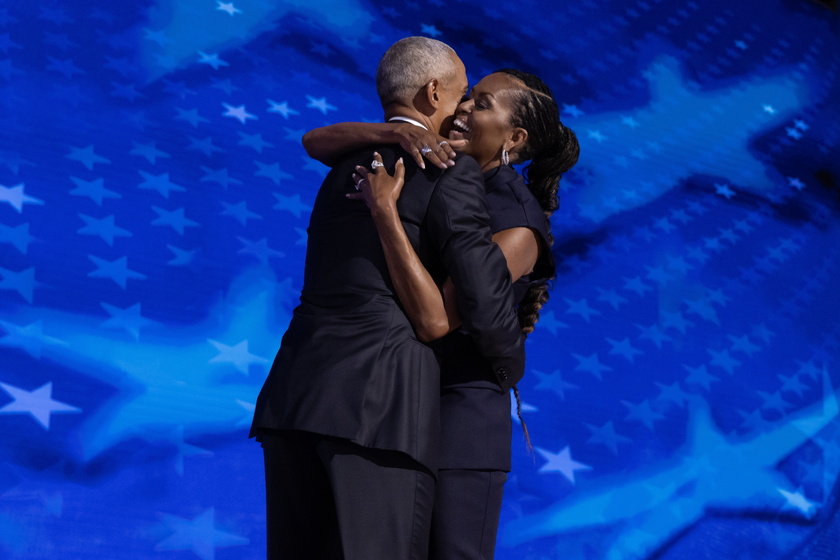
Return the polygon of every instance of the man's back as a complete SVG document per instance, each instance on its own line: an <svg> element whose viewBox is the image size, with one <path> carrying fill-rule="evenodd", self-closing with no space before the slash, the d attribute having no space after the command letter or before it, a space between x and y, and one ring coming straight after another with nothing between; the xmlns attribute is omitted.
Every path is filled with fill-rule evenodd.
<svg viewBox="0 0 840 560"><path fill-rule="evenodd" d="M404 451L429 468L435 469L438 431L439 375L433 350L418 341L393 292L377 232L365 203L346 199L345 194L354 192L351 175L356 164L369 165L373 149L346 158L333 168L320 189L312 213L301 305L297 307L257 406L253 429L265 428L302 430L349 439L363 446ZM483 199L484 181L477 164L469 158L460 158L454 167L446 171L435 169L420 170L412 163L406 164L406 182L398 205L406 233L425 266L438 282L451 275L463 297L461 310L475 333L491 338L484 340L513 371L522 367L516 342L518 330L509 293L509 279L503 255L491 241ZM399 155L410 160L398 147L384 146L379 149L389 170Z"/></svg>

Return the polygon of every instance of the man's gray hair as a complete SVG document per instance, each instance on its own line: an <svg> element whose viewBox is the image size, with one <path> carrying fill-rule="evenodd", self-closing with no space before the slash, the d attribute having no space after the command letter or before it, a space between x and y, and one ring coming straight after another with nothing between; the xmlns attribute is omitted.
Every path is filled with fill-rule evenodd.
<svg viewBox="0 0 840 560"><path fill-rule="evenodd" d="M419 89L433 79L450 80L458 69L452 59L455 51L445 43L425 37L415 36L402 39L391 46L383 56L379 63L376 79L377 92L383 107L395 102L409 105Z"/></svg>

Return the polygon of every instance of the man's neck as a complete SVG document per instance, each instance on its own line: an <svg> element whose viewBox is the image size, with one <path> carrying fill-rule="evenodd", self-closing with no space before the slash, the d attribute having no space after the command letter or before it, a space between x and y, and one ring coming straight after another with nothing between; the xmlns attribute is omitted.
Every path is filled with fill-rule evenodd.
<svg viewBox="0 0 840 560"><path fill-rule="evenodd" d="M428 116L413 109L401 106L393 106L385 109L385 120L390 122L394 118L422 126L428 130L437 133L439 127Z"/></svg>

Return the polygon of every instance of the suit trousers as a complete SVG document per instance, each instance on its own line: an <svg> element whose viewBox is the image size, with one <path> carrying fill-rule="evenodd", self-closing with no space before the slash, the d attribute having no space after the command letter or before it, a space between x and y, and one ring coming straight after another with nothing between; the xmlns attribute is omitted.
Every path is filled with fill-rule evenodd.
<svg viewBox="0 0 840 560"><path fill-rule="evenodd" d="M493 560L503 495L503 487L507 479L507 472L495 470L475 470L441 469L438 474L432 529L432 537L429 559L434 560Z"/></svg>
<svg viewBox="0 0 840 560"><path fill-rule="evenodd" d="M260 438L264 452L267 502L267 547L269 560L427 560L435 484L435 479L431 472L404 453L363 447L344 439L301 431L289 430L263 433Z"/></svg>

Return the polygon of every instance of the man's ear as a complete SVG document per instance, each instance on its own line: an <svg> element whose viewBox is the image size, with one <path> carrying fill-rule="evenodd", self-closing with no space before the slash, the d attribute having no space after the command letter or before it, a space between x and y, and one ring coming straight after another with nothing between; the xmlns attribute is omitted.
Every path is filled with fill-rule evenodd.
<svg viewBox="0 0 840 560"><path fill-rule="evenodd" d="M427 94L427 100L429 104L436 108L440 101L440 81L436 78L434 78L428 82L425 87L425 90Z"/></svg>

